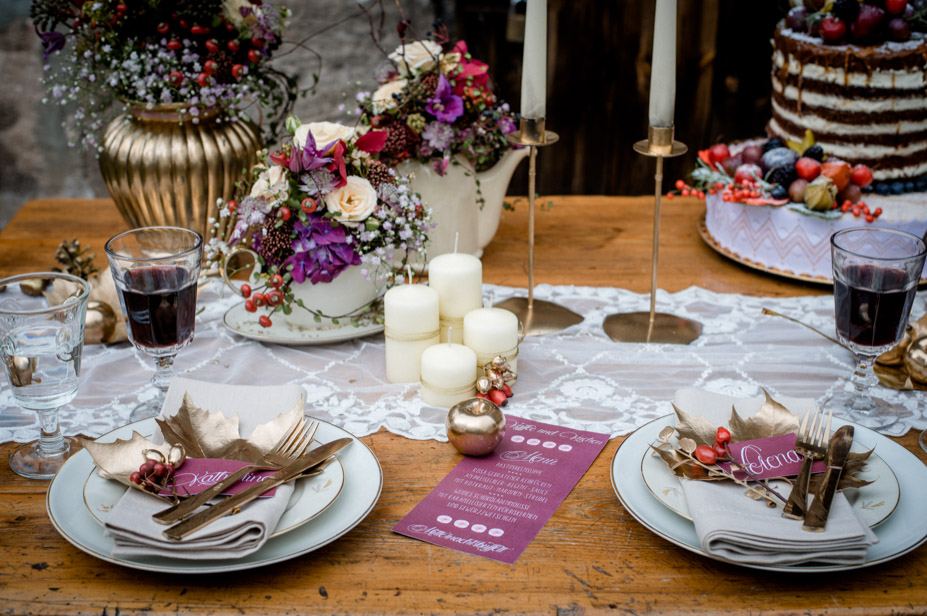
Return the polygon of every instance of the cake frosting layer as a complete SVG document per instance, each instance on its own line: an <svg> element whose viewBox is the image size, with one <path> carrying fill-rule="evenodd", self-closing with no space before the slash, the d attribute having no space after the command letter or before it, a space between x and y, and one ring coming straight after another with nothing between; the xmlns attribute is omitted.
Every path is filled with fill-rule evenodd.
<svg viewBox="0 0 927 616"><path fill-rule="evenodd" d="M927 174L927 41L920 34L905 43L888 42L871 48L848 45L823 45L820 39L792 31L780 24L775 31L773 42L772 117L767 127L769 134L800 142L809 129L828 155L844 159L853 164L865 164L871 168L875 179L881 181L916 177Z"/></svg>

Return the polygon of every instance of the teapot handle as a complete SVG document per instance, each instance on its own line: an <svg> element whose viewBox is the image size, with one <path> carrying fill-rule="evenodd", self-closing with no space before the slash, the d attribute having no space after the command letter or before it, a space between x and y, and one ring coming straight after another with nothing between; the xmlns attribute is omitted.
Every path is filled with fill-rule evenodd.
<svg viewBox="0 0 927 616"><path fill-rule="evenodd" d="M254 261L252 268L252 276L261 272L261 267L258 254L254 251L248 248L235 248L224 257L221 263L220 268L221 275L223 280L227 286L240 296L244 297L239 287L232 283L228 276L228 262L239 253L246 253L251 255Z"/></svg>

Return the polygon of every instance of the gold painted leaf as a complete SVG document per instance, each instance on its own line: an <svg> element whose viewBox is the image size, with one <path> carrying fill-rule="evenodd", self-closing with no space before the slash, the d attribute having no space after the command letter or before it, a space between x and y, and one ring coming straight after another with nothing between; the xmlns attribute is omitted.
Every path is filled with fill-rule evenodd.
<svg viewBox="0 0 927 616"><path fill-rule="evenodd" d="M146 458L143 451L147 449L156 449L167 456L171 446L167 444L156 444L134 430L130 439L121 439L114 442L104 443L78 437L82 445L90 454L98 468L98 473L101 477L115 480L126 485L130 485L129 476L134 472L138 471L140 465L145 462Z"/></svg>
<svg viewBox="0 0 927 616"><path fill-rule="evenodd" d="M768 392L763 389L766 400L755 415L747 419L742 419L733 407L729 428L733 442L739 442L761 438L776 436L797 432L799 425L799 418L770 396Z"/></svg>
<svg viewBox="0 0 927 616"><path fill-rule="evenodd" d="M745 491L745 495L752 500L758 501L764 499L766 496L765 491L761 488L757 486L752 486Z"/></svg>
<svg viewBox="0 0 927 616"><path fill-rule="evenodd" d="M677 417L676 430L681 438L691 438L698 444L711 446L715 442L716 427L704 417L699 415L693 415L686 413L673 404L673 408Z"/></svg>
<svg viewBox="0 0 927 616"><path fill-rule="evenodd" d="M690 454L694 452L697 447L696 443L693 439L689 438L680 438L678 442L679 448L685 452Z"/></svg>
<svg viewBox="0 0 927 616"><path fill-rule="evenodd" d="M661 431L658 436L659 441L668 442L672 438L675 433L675 429L671 426L665 426Z"/></svg>

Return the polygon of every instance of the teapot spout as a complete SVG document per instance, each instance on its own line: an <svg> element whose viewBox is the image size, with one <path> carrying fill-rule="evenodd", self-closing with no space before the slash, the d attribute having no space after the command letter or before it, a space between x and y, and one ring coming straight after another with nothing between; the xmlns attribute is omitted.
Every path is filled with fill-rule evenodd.
<svg viewBox="0 0 927 616"><path fill-rule="evenodd" d="M484 203L483 207L479 214L478 227L478 243L481 251L491 242L498 228L505 194L512 176L519 163L529 154L529 148L510 148L492 168L477 174Z"/></svg>

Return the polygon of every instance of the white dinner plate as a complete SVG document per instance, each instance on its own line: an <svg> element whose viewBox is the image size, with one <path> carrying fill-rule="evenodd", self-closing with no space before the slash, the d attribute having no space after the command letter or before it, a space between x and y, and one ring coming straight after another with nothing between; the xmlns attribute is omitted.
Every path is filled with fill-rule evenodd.
<svg viewBox="0 0 927 616"><path fill-rule="evenodd" d="M856 475L861 479L873 482L859 489L847 490L843 493L863 522L872 527L882 523L894 512L900 499L900 491L898 481L893 471L880 456L873 452L868 460L865 471ZM679 479L660 457L654 455L651 449L647 448L643 453L640 465L641 473L645 484L655 498L672 511L685 518L692 520ZM855 439L852 448L855 453L868 451Z"/></svg>
<svg viewBox="0 0 927 616"><path fill-rule="evenodd" d="M285 322L283 315L277 316L270 327L261 326L254 314L246 311L243 303L232 307L224 315L223 320L226 327L232 331L247 338L262 342L293 346L304 345L321 345L352 340L376 334L385 331L382 323L371 322L355 327L349 319L343 319L339 325L316 328L306 328L292 327Z"/></svg>
<svg viewBox="0 0 927 616"><path fill-rule="evenodd" d="M348 436L355 441L337 453L344 471L344 483L340 495L321 513L283 535L272 535L260 550L239 559L193 561L163 557L121 557L112 555L113 539L103 536L104 529L82 505L84 482L94 465L88 452L83 449L68 460L49 485L46 502L49 517L56 530L69 542L82 551L106 561L131 568L172 573L194 574L244 570L287 560L317 549L339 538L360 523L370 512L378 500L382 489L383 475L378 460L366 445L341 428L320 420L315 439L325 442ZM107 439L130 438L132 430L150 434L154 427L154 419L147 419L124 426L106 435Z"/></svg>
<svg viewBox="0 0 927 616"><path fill-rule="evenodd" d="M657 440L657 435L665 426L675 424L675 414L669 414L642 426L627 437L617 449L611 467L612 484L620 502L631 515L652 532L678 546L709 558L750 568L787 572L826 572L863 568L891 560L909 552L927 541L927 489L927 467L915 456L901 445L865 427L845 421L855 428L854 439L865 449L875 448L884 462L891 468L895 469L900 493L898 505L892 515L873 530L880 540L870 548L865 562L853 565L824 565L766 566L728 561L706 552L701 547L692 522L670 510L652 494L639 471L642 452Z"/></svg>
<svg viewBox="0 0 927 616"><path fill-rule="evenodd" d="M271 536L274 537L290 531L304 524L327 509L338 498L345 482L345 475L343 466L336 454L333 462L327 465L320 474L295 481L293 492L285 510ZM100 525L104 525L108 516L120 498L124 495L126 487L120 483L100 477L95 466L90 469L84 484L83 497L85 506L91 515ZM152 435L150 430L142 435L149 439ZM105 441L111 440L111 435L106 435ZM156 425L152 421L151 428Z"/></svg>

